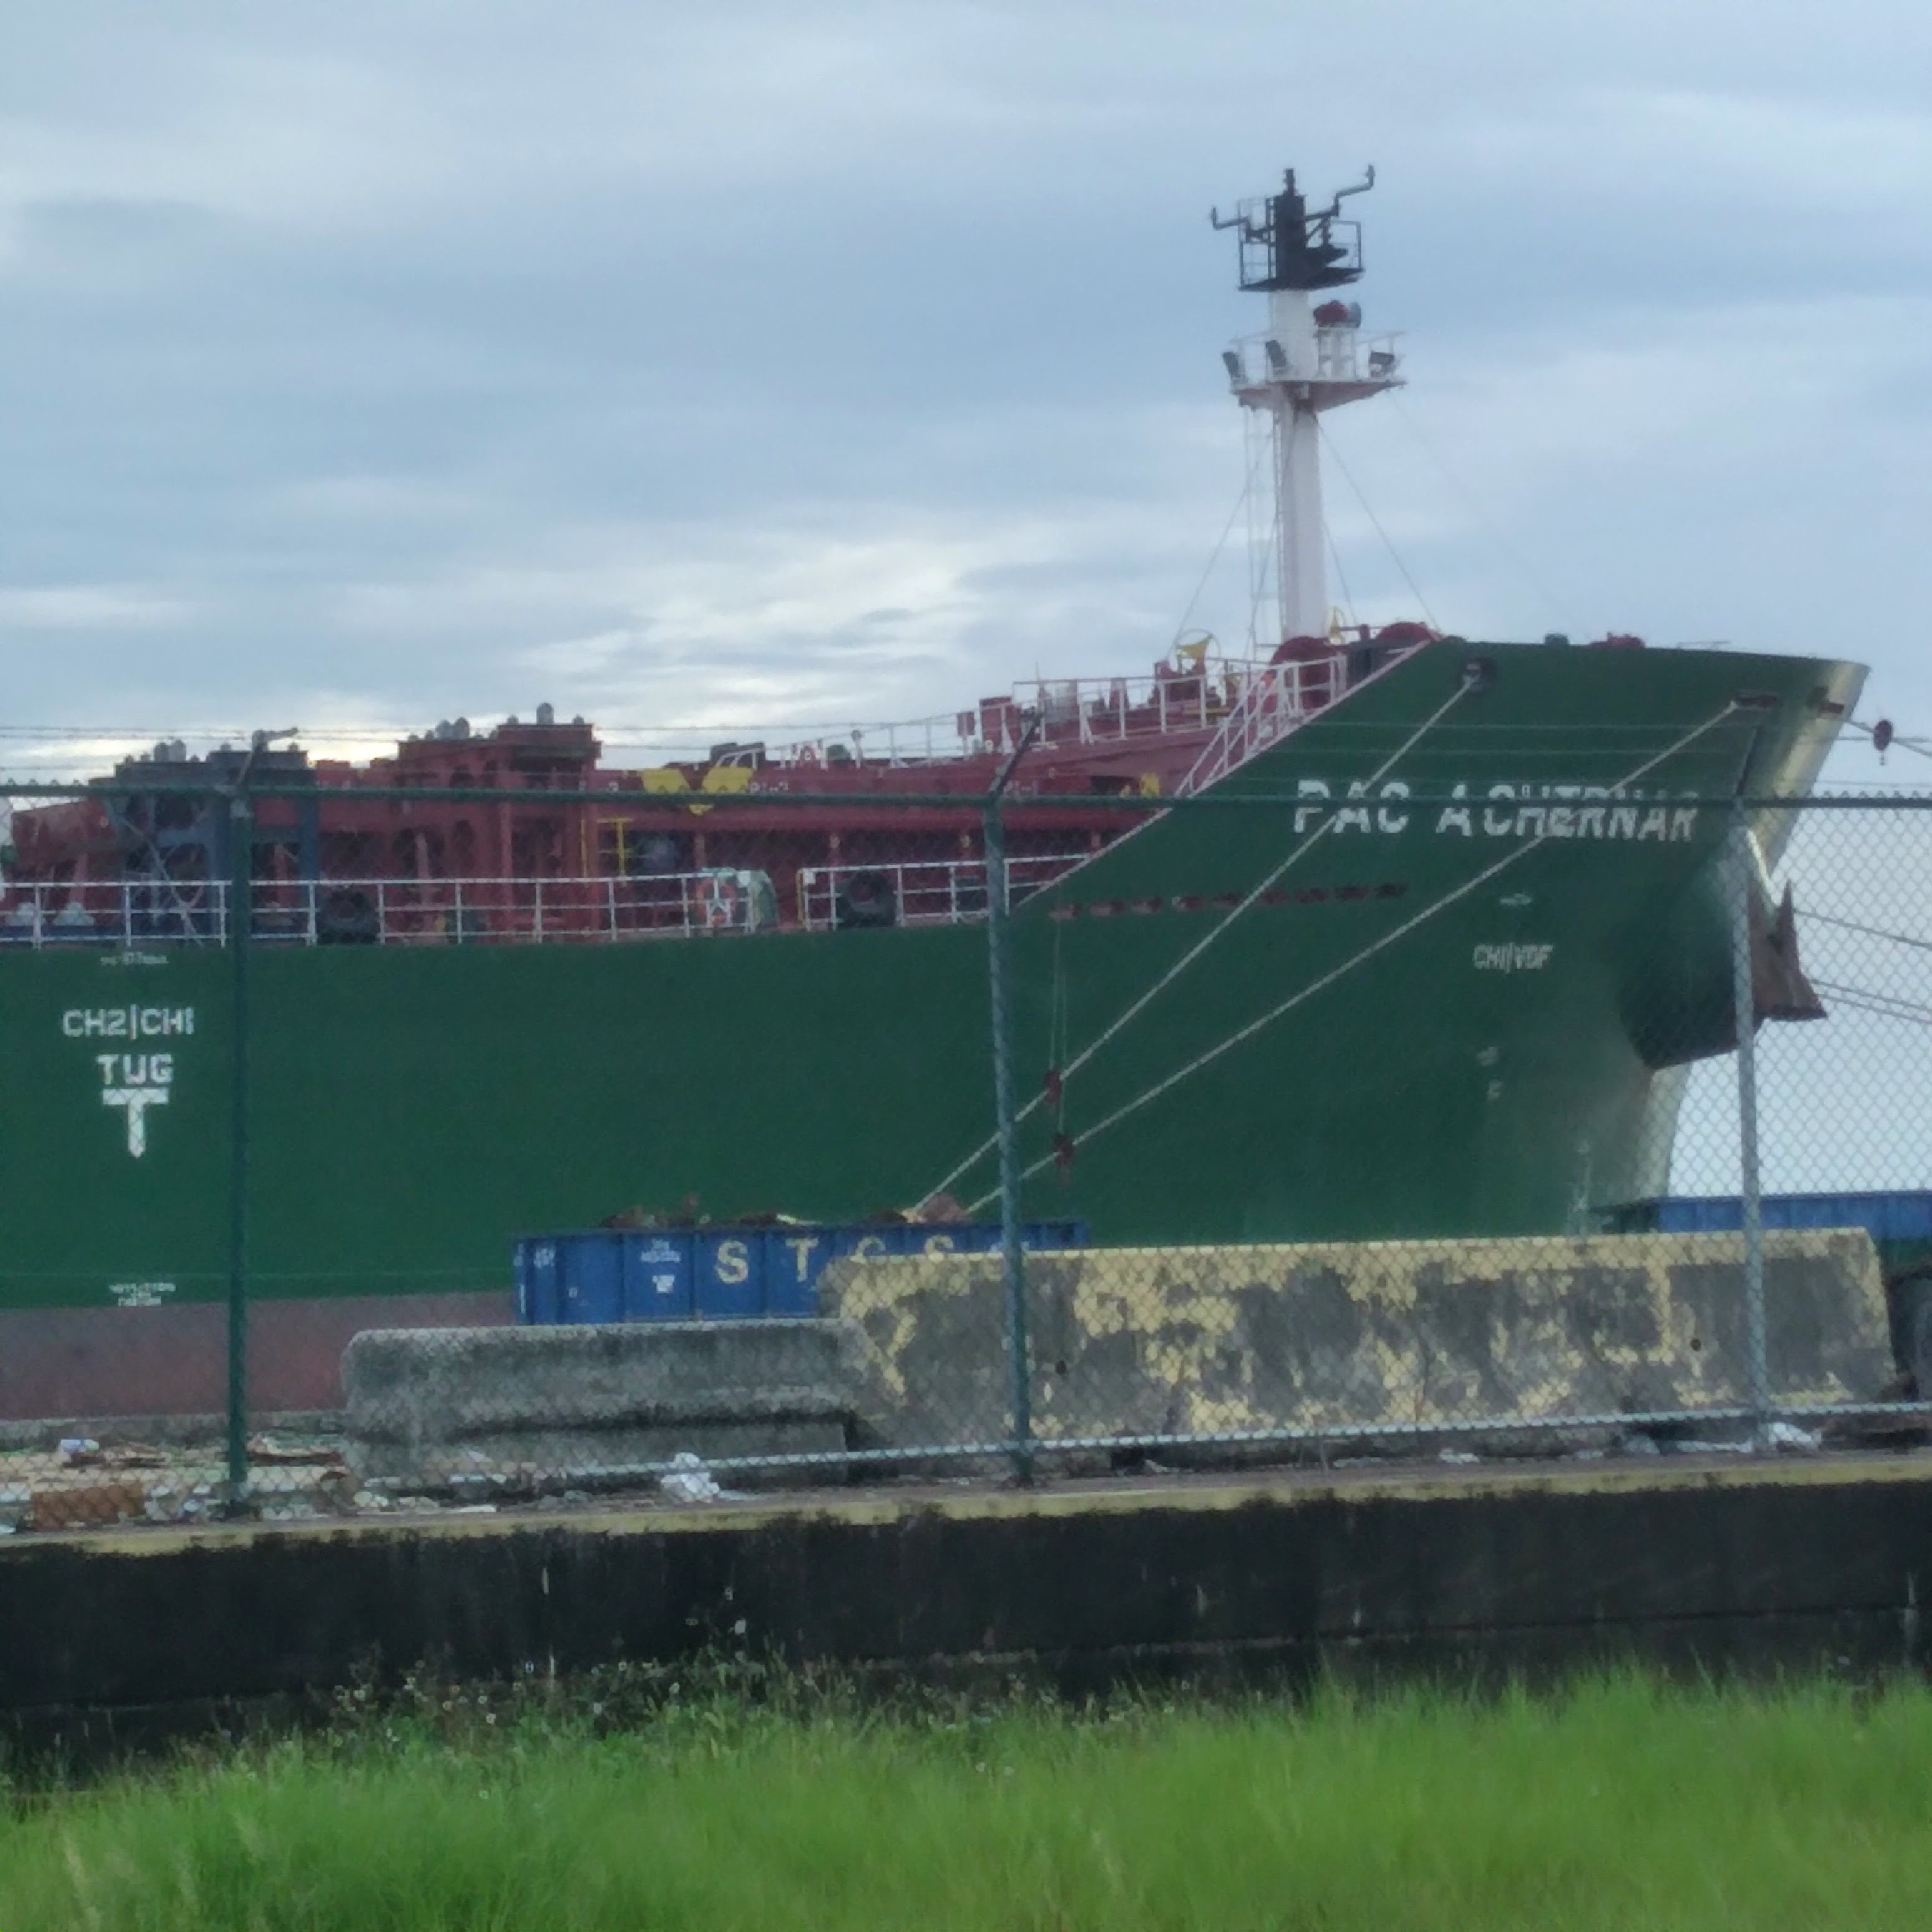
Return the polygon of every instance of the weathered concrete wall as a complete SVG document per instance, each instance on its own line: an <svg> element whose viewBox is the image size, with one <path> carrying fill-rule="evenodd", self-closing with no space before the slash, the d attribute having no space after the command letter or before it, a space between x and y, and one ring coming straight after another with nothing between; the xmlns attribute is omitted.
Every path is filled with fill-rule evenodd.
<svg viewBox="0 0 1932 1932"><path fill-rule="evenodd" d="M1028 1258L1034 1427L1042 1439L1303 1429L1314 1432L1434 1427L1488 1418L1590 1416L1733 1407L1746 1402L1741 1235L1722 1234L1090 1251ZM997 1257L926 1256L836 1262L820 1282L821 1310L851 1323L865 1338L868 1419L884 1439L902 1445L1003 1438L1010 1428L1004 1289ZM1890 1373L1884 1294L1875 1250L1862 1230L1769 1233L1765 1238L1771 1386L1781 1400L1808 1402L1870 1399Z"/></svg>
<svg viewBox="0 0 1932 1932"><path fill-rule="evenodd" d="M715 1646L871 1671L1026 1672L1070 1691L1175 1672L1286 1674L1552 1670L1631 1657L1704 1670L1922 1667L1926 1636L1919 1609L1932 1569L1932 1487L1922 1456L1714 1466L1666 1459L1550 1470L1100 1484L1070 1490L870 1496L544 1519L484 1516L271 1532L236 1528L8 1540L0 1547L0 1714L38 1734L127 1738L149 1720L202 1722L243 1705L324 1696L374 1664L388 1678L421 1664L467 1676L574 1670L623 1659L675 1661Z"/></svg>
<svg viewBox="0 0 1932 1932"><path fill-rule="evenodd" d="M855 1331L838 1322L804 1320L543 1328L376 1330L356 1336L342 1360L350 1456L362 1475L436 1481L478 1462L506 1474L563 1476L667 1458L683 1450L713 1456L826 1451L846 1448L860 1388Z"/></svg>

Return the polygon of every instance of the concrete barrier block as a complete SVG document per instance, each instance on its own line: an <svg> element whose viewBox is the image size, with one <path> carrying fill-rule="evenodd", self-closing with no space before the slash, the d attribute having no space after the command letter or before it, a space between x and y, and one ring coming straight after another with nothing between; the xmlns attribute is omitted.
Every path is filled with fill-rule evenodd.
<svg viewBox="0 0 1932 1932"><path fill-rule="evenodd" d="M705 1458L835 1450L846 1447L860 1409L856 1336L837 1322L802 1320L365 1331L349 1342L342 1363L350 1458L364 1476L434 1482L479 1466L520 1478L585 1477L691 1450Z"/></svg>
<svg viewBox="0 0 1932 1932"><path fill-rule="evenodd" d="M1747 1401L1741 1235L1715 1234L1094 1250L1028 1257L1034 1418L1042 1439L1297 1430L1366 1432L1741 1406ZM1003 1438L1010 1430L1002 1268L997 1256L842 1260L821 1278L820 1306L862 1336L870 1419L884 1439L902 1446ZM1890 1373L1884 1295L1876 1251L1863 1230L1771 1232L1766 1237L1769 1371L1776 1398L1795 1403L1870 1400Z"/></svg>

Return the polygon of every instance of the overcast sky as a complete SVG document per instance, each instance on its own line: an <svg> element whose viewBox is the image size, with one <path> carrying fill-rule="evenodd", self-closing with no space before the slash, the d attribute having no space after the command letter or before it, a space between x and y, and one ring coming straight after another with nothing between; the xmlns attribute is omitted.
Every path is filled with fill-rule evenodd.
<svg viewBox="0 0 1932 1932"><path fill-rule="evenodd" d="M1469 636L1640 634L1858 657L1875 667L1865 710L1931 732L1932 10L1912 0L1377 0L1300 4L657 4L657 0L125 0L8 9L0 49L0 722L155 735L301 724L316 743L556 705L596 719L632 758L674 724L871 720L945 712L1031 675L1144 670L1186 621L1240 646L1250 620L1241 530L1208 568L1243 486L1243 440L1216 352L1262 320L1206 211L1269 188L1287 164L1323 191L1376 164L1360 296L1370 323L1406 330L1408 390L1330 418L1335 446L1401 562L1331 465L1328 518L1350 608L1370 620L1418 614ZM0 746L10 769L74 768L102 745Z"/></svg>

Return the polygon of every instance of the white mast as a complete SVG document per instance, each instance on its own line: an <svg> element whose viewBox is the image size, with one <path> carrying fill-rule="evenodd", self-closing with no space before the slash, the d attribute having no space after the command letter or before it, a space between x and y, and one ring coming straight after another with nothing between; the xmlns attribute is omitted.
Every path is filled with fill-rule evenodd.
<svg viewBox="0 0 1932 1932"><path fill-rule="evenodd" d="M1210 212L1214 226L1239 230L1241 288L1268 294L1270 325L1264 333L1239 339L1222 353L1232 392L1244 406L1269 415L1275 456L1275 556L1282 639L1326 638L1330 620L1325 578L1318 420L1322 412L1400 385L1394 335L1366 336L1358 304L1330 298L1312 305L1311 294L1351 285L1362 274L1359 223L1340 218L1340 200L1373 186L1372 167L1360 184L1338 191L1327 208L1310 214L1290 170L1278 194L1241 203L1231 218Z"/></svg>

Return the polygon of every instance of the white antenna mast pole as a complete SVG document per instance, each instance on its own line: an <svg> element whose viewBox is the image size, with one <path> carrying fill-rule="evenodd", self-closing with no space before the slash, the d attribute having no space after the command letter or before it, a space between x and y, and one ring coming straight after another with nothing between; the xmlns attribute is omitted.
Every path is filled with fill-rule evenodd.
<svg viewBox="0 0 1932 1932"><path fill-rule="evenodd" d="M1400 385L1394 335L1366 336L1358 305L1328 292L1353 284L1362 274L1359 224L1340 217L1340 202L1374 185L1372 167L1362 182L1337 192L1328 208L1310 214L1290 170L1279 194L1243 203L1229 218L1210 212L1214 226L1239 230L1241 287L1269 296L1269 326L1263 334L1239 339L1222 353L1232 391L1243 405L1270 417L1275 456L1276 513L1274 532L1282 640L1325 638L1328 626L1318 418L1322 412Z"/></svg>

